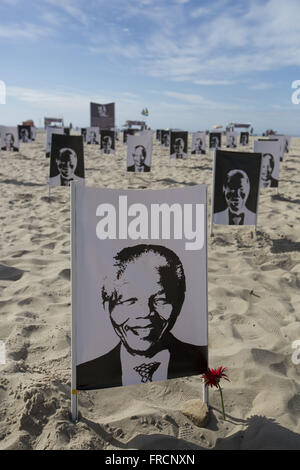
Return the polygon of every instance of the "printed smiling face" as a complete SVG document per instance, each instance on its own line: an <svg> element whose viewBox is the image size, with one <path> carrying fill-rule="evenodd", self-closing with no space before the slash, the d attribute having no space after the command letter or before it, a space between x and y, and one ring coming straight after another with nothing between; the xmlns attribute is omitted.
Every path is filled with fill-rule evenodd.
<svg viewBox="0 0 300 470"><path fill-rule="evenodd" d="M172 328L181 309L184 297L184 292L178 293L179 289L173 286L179 283L175 270L171 269L165 257L158 253L146 252L127 263L114 285L115 287L109 299L109 316L115 331L130 354L151 355L164 333Z"/></svg>
<svg viewBox="0 0 300 470"><path fill-rule="evenodd" d="M62 178L68 181L72 180L74 177L74 173L76 169L77 165L77 158L76 154L73 149L68 148L64 148L60 150L58 158L56 160L57 167L60 174Z"/></svg>
<svg viewBox="0 0 300 470"><path fill-rule="evenodd" d="M195 141L195 151L201 151L202 147L202 139L199 137L197 137Z"/></svg>
<svg viewBox="0 0 300 470"><path fill-rule="evenodd" d="M9 133L8 132L5 136L4 140L6 148L10 149L13 148L14 142L14 138L13 134Z"/></svg>
<svg viewBox="0 0 300 470"><path fill-rule="evenodd" d="M272 155L270 154L264 154L263 157L261 171L261 179L263 183L267 183L270 178L271 178L274 167L274 160Z"/></svg>
<svg viewBox="0 0 300 470"><path fill-rule="evenodd" d="M105 136L103 139L103 147L104 153L110 153L110 152L112 145L112 141L110 136Z"/></svg>
<svg viewBox="0 0 300 470"><path fill-rule="evenodd" d="M226 180L223 187L224 194L227 205L231 212L238 215L245 211L245 206L250 190L250 186L248 177L244 171L240 170L231 170L227 175Z"/></svg>
<svg viewBox="0 0 300 470"><path fill-rule="evenodd" d="M133 159L136 166L138 167L142 167L144 163L146 156L146 151L144 147L140 145L140 146L135 147L134 151L132 154Z"/></svg>
<svg viewBox="0 0 300 470"><path fill-rule="evenodd" d="M174 147L174 151L176 154L177 155L182 155L184 148L184 142L182 138L178 138L175 140Z"/></svg>

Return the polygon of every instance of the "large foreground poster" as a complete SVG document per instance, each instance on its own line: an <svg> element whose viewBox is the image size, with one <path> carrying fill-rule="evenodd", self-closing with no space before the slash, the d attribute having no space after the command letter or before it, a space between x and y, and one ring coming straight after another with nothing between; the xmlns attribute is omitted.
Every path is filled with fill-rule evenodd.
<svg viewBox="0 0 300 470"><path fill-rule="evenodd" d="M261 153L254 153L216 150L215 154L214 165L213 191L212 198L213 203L212 207L213 223L217 224L232 225L256 225L257 219L258 202L260 182L261 157Z"/></svg>
<svg viewBox="0 0 300 470"><path fill-rule="evenodd" d="M206 224L206 185L166 190L122 190L87 188L76 184L72 187L76 224L73 228L76 256L74 274L74 300L73 318L76 324L76 347L71 346L76 358L76 388L80 390L95 389L149 382L199 374L207 370L207 257Z"/></svg>

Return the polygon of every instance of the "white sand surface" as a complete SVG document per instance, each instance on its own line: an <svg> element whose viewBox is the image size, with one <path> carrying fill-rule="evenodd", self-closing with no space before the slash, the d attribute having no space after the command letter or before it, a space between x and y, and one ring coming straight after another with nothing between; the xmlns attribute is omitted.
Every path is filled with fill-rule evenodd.
<svg viewBox="0 0 300 470"><path fill-rule="evenodd" d="M21 145L18 153L1 152L0 181L1 227L0 250L0 339L6 343L6 365L0 365L0 449L295 449L300 448L300 366L292 363L292 342L300 338L300 138L294 138L281 166L279 192L273 189L265 189L260 197L257 233L252 228L214 226L215 236L208 241L209 367L226 366L231 381L223 383L224 397L228 421L222 421L219 393L216 389L210 391L210 421L206 428L198 428L179 411L185 400L202 397L202 384L199 376L126 387L79 393L80 421L74 425L70 419L70 205L68 187L52 188L50 203L48 197L49 160L45 158L45 133L38 133L36 142ZM169 160L168 149L159 147L154 138L152 174L136 175L126 173L126 147L119 141L115 156L101 155L98 146L85 146L86 185L116 188L168 188L207 183L210 209L212 170L212 151L200 156L194 155L183 161ZM254 136L243 150L251 150Z"/></svg>

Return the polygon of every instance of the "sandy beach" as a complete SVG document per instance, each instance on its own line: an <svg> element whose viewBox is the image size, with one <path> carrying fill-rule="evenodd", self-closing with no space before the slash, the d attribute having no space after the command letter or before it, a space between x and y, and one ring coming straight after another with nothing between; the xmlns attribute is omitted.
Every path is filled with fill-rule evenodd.
<svg viewBox="0 0 300 470"><path fill-rule="evenodd" d="M49 159L45 159L45 132L38 132L36 141L28 144L21 143L19 152L1 152L0 184L1 224L0 255L0 338L6 345L6 364L0 365L0 449L117 449L121 450L144 449L300 449L300 365L292 363L293 341L300 339L300 138L292 138L289 152L281 164L279 190L268 188L261 191L256 234L252 227L214 226L214 237L208 238L209 367L227 366L230 382L223 382L227 421L223 421L218 390L209 390L210 416L208 425L204 428L196 427L180 410L185 401L202 397L202 382L199 376L125 387L79 393L80 422L73 424L70 418L70 344L71 326L70 289L70 206L69 188L52 187L50 201L48 195ZM85 163L86 185L111 188L138 188L167 189L204 183L208 185L208 224L209 228L213 153L207 150L206 155L190 155L186 161L170 160L167 148L161 148L153 135L152 173L140 175L126 173L126 147L119 138L115 155L100 155L99 146L85 145ZM250 137L249 145L236 150L252 151L254 137Z"/></svg>

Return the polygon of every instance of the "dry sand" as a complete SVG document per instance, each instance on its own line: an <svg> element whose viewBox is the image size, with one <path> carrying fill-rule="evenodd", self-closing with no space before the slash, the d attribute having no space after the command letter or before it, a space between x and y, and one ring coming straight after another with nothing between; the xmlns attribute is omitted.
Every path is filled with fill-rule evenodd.
<svg viewBox="0 0 300 470"><path fill-rule="evenodd" d="M224 382L224 397L228 420L222 421L218 390L210 390L210 420L207 428L198 428L179 411L184 401L202 397L200 376L106 390L79 393L80 421L75 425L70 420L70 237L69 188L52 188L49 203L47 182L50 162L45 157L45 133L39 133L33 144L21 144L19 153L2 152L0 174L1 201L0 282L0 339L6 342L7 363L0 366L0 449L295 449L300 448L300 366L292 363L292 342L300 339L299 307L300 303L300 139L292 139L290 152L282 163L279 194L273 189L265 189L260 198L257 234L251 228L215 226L215 236L208 241L209 361L211 367L226 365L231 382ZM152 174L127 176L125 169L126 147L119 141L116 156L101 155L97 146L85 146L86 185L116 188L167 188L206 183L210 200L212 173L212 152L199 156L191 156L185 161L170 161L167 150L154 143ZM242 150L252 150L252 137L249 146Z"/></svg>

